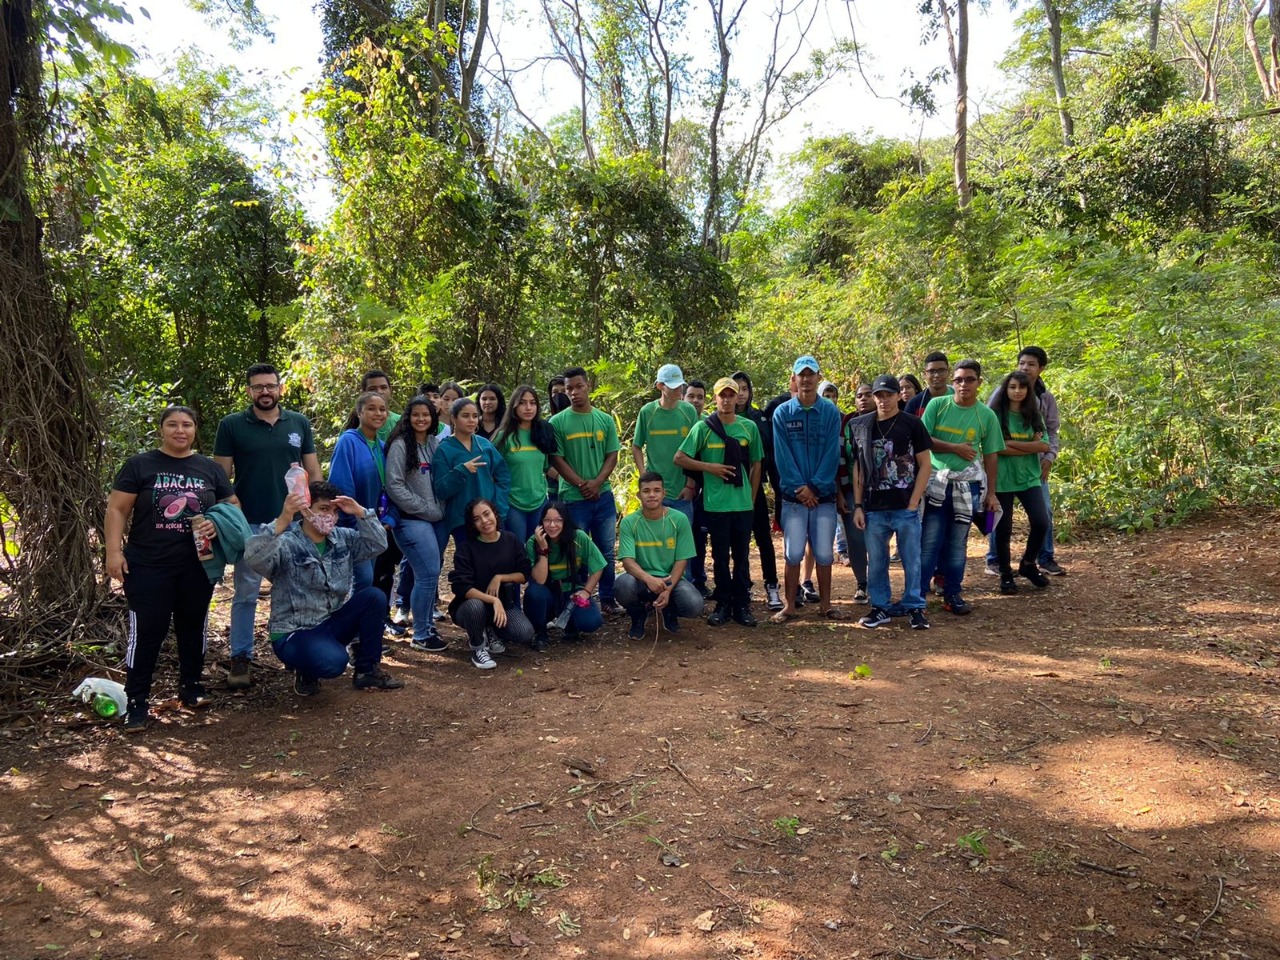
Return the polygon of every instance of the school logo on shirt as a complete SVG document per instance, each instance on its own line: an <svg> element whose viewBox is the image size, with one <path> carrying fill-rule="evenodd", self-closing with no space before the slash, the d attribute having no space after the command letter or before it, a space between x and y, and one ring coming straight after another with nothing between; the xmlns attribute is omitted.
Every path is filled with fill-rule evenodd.
<svg viewBox="0 0 1280 960"><path fill-rule="evenodd" d="M749 446L747 438L740 438L739 441L740 446L745 447Z"/></svg>
<svg viewBox="0 0 1280 960"><path fill-rule="evenodd" d="M689 433L689 428L686 424L685 426L681 426L680 431L680 435L686 438Z"/></svg>
<svg viewBox="0 0 1280 960"><path fill-rule="evenodd" d="M597 442L603 442L605 438L605 432L602 430L597 430L595 433L595 437Z"/></svg>
<svg viewBox="0 0 1280 960"><path fill-rule="evenodd" d="M974 440L976 437L976 430L971 427L966 432L966 439L970 441Z"/></svg>
<svg viewBox="0 0 1280 960"><path fill-rule="evenodd" d="M676 541L675 537L668 537L666 540L666 548L674 550L676 546Z"/></svg>
<svg viewBox="0 0 1280 960"><path fill-rule="evenodd" d="M300 449L302 444L302 436L297 432L291 432L288 436L288 444L293 447Z"/></svg>

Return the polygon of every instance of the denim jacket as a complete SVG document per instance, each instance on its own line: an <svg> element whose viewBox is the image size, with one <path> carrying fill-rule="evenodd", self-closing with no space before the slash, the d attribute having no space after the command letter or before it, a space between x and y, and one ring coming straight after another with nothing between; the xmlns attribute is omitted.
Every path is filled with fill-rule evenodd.
<svg viewBox="0 0 1280 960"><path fill-rule="evenodd" d="M250 538L243 555L251 568L272 582L269 630L272 635L286 634L316 626L342 606L352 588L354 564L375 558L387 548L386 533L375 511L367 509L354 529L337 527L328 535L323 556L296 521L277 537L274 526Z"/></svg>
<svg viewBox="0 0 1280 960"><path fill-rule="evenodd" d="M779 473L782 499L797 502L796 491L806 484L821 501L828 502L835 500L840 452L840 433L841 417L836 405L819 396L811 407L806 408L795 397L780 405L773 414L774 457Z"/></svg>

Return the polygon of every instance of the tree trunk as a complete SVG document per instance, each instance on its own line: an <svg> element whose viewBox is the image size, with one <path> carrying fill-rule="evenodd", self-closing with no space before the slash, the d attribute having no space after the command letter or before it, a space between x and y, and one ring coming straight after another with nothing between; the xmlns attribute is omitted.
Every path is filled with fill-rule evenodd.
<svg viewBox="0 0 1280 960"><path fill-rule="evenodd" d="M956 85L955 130L953 152L954 179L961 210L966 209L972 198L967 166L967 63L969 34L968 27L968 0L956 0L954 20L945 0L938 3L948 42L949 54Z"/></svg>
<svg viewBox="0 0 1280 960"><path fill-rule="evenodd" d="M1267 4L1268 0L1259 0L1256 6L1250 7L1249 0L1239 0L1244 16L1243 29L1245 44L1248 50L1258 78L1264 102L1273 99L1277 94L1257 39L1256 24Z"/></svg>
<svg viewBox="0 0 1280 960"><path fill-rule="evenodd" d="M1074 146L1074 122L1069 110L1065 80L1062 44L1061 15L1055 0L1042 0L1047 20L1050 41L1051 71L1065 147Z"/></svg>
<svg viewBox="0 0 1280 960"><path fill-rule="evenodd" d="M1155 52L1157 46L1159 35L1159 30L1162 8L1162 0L1152 0L1149 7L1147 42L1148 47L1151 52Z"/></svg>
<svg viewBox="0 0 1280 960"><path fill-rule="evenodd" d="M66 311L55 302L41 246L41 226L32 205L26 180L32 151L38 150L48 122L41 93L40 35L31 0L7 0L0 8L0 340L0 483L0 492L12 508L13 516L0 519L0 532L17 557L2 570L9 590L7 599L17 617L43 622L62 610L74 615L88 612L98 596L89 533L101 515L99 417L88 386L85 364Z"/></svg>
<svg viewBox="0 0 1280 960"><path fill-rule="evenodd" d="M1270 0L1269 12L1268 16L1271 36L1269 47L1271 56L1270 71L1273 96L1280 97L1280 0Z"/></svg>

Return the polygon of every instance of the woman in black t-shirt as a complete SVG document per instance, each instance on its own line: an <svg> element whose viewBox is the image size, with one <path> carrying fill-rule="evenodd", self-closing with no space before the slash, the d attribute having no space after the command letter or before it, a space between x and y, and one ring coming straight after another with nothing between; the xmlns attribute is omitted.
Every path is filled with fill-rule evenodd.
<svg viewBox="0 0 1280 960"><path fill-rule="evenodd" d="M186 406L168 406L160 413L160 448L131 457L119 471L109 498L105 519L106 567L109 577L122 582L129 609L129 637L125 660L127 671L125 690L128 701L125 728L131 732L144 730L148 720L148 702L158 653L172 621L178 645L181 702L191 708L207 703L207 695L200 681L204 663L205 625L214 586L199 560L194 533L211 540L217 529L204 514L218 502L237 502L225 471L213 461L193 451L197 428L196 413Z"/></svg>
<svg viewBox="0 0 1280 960"><path fill-rule="evenodd" d="M530 580L531 567L525 547L511 532L500 529L497 510L490 500L478 497L467 504L464 515L468 536L457 544L453 569L448 577L454 594L448 610L454 621L468 633L472 655L472 664L481 670L496 667L491 654L504 652L506 642L530 645L535 634L532 624L519 606L517 586Z"/></svg>

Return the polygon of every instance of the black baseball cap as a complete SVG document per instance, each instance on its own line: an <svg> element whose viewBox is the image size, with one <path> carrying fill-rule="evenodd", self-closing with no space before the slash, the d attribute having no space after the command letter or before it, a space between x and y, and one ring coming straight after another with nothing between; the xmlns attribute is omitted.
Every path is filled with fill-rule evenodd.
<svg viewBox="0 0 1280 960"><path fill-rule="evenodd" d="M872 387L872 393L887 392L897 394L901 393L901 388L898 379L892 375L879 375L873 382Z"/></svg>

